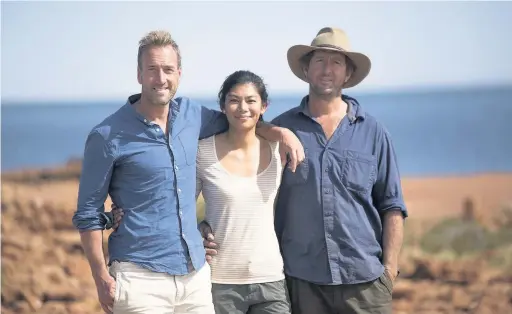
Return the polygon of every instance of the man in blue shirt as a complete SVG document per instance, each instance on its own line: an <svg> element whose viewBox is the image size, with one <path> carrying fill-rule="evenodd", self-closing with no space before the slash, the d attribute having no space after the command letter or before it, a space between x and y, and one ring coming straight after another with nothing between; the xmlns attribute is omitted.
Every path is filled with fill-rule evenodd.
<svg viewBox="0 0 512 314"><path fill-rule="evenodd" d="M83 247L95 281L101 306L108 313L191 313L214 314L211 293L210 271L205 259L205 253L201 236L197 228L195 191L196 159L198 140L226 130L228 126L226 117L221 113L195 104L187 98L174 98L181 74L181 57L178 45L167 32L157 31L150 33L139 41L137 76L142 88L141 93L129 97L125 105L93 128L86 141L79 189L77 210L73 217L73 223L80 232ZM291 131L260 122L257 133L263 137L281 143L284 152L293 162L292 168L304 159L304 152L298 139ZM102 232L107 224L107 217L103 207L108 194L124 211L124 222L109 238L109 250L110 270L106 266L103 252Z"/></svg>
<svg viewBox="0 0 512 314"><path fill-rule="evenodd" d="M342 94L342 90L358 85L370 72L370 59L362 53L352 52L346 34L340 29L327 27L320 30L310 46L296 45L288 50L288 64L296 76L309 84L309 95L304 97L300 105L278 116L272 123L292 129L304 145L306 158L294 173L285 170L276 209L275 225L284 258L293 313L391 313L392 287L398 272L398 257L403 235L403 220L407 213L404 203L397 160L389 133L376 119L366 112L354 98Z"/></svg>
<svg viewBox="0 0 512 314"><path fill-rule="evenodd" d="M295 45L288 50L288 63L293 73L299 78L309 84L309 94L302 99L300 105L276 117L273 123L292 130L300 139L304 147L306 157L294 173L285 169L276 206L275 226L283 256L293 314L328 313L391 313L393 283L398 273L398 258L403 236L403 221L407 214L403 198L398 166L390 135L380 123L363 109L356 99L343 94L341 90L358 85L369 74L371 62L363 53L352 52L346 34L340 29L326 27L320 30L310 45ZM207 241L205 245L209 255L215 255L215 245ZM203 236L214 240L213 236L207 232Z"/></svg>

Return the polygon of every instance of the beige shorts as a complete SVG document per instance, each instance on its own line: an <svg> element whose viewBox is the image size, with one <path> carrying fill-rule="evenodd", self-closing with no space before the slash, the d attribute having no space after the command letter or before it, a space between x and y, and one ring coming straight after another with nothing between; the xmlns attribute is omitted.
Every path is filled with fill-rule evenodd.
<svg viewBox="0 0 512 314"><path fill-rule="evenodd" d="M211 289L211 274L210 267L207 263L199 270L184 276L174 276L163 273L157 273L146 269L132 263L122 262L114 262L110 267L109 272L116 280L116 289L113 310L114 314L146 313L163 314L168 314L172 313L179 314L185 313L196 314L215 314L212 298Z"/></svg>

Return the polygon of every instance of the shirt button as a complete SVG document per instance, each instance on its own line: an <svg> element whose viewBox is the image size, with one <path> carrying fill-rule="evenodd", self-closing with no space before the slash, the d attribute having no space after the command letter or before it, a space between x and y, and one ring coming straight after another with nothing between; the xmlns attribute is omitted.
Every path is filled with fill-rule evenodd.
<svg viewBox="0 0 512 314"><path fill-rule="evenodd" d="M181 189L178 188L177 192L180 193L181 193Z"/></svg>
<svg viewBox="0 0 512 314"><path fill-rule="evenodd" d="M179 167L177 166L175 166L175 170L179 170Z"/></svg>

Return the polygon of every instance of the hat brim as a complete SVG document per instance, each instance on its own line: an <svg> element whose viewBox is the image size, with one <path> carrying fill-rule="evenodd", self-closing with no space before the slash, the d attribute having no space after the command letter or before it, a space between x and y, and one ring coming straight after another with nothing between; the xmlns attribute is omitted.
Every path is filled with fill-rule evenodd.
<svg viewBox="0 0 512 314"><path fill-rule="evenodd" d="M306 82L308 82L305 76L300 59L309 52L316 50L323 50L340 52L349 58L353 63L355 67L354 71L347 82L343 86L344 89L356 86L364 80L369 74L371 67L371 62L368 56L357 52L349 52L334 48L326 47L317 47L305 45L295 45L290 48L287 53L288 64L292 72L300 79Z"/></svg>

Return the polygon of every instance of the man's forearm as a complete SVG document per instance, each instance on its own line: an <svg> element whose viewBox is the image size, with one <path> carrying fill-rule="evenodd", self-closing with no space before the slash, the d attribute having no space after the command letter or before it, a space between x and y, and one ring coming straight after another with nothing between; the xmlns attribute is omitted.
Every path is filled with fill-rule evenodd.
<svg viewBox="0 0 512 314"><path fill-rule="evenodd" d="M403 224L404 220L401 212L397 210L398 211L391 211L384 214L383 233L383 265L390 268L394 271L398 270L398 259L400 251L402 246L403 240Z"/></svg>
<svg viewBox="0 0 512 314"><path fill-rule="evenodd" d="M294 132L286 128L276 126L272 124L261 121L259 121L256 128L256 133L268 141L273 142L279 142L279 146L281 161L284 163L288 163L288 168L293 172L295 172L299 164L304 161L305 157L304 147Z"/></svg>
<svg viewBox="0 0 512 314"><path fill-rule="evenodd" d="M275 142L279 142L282 141L283 135L283 128L276 126L266 122L260 121L258 121L256 129L256 133L265 139L269 141Z"/></svg>
<svg viewBox="0 0 512 314"><path fill-rule="evenodd" d="M103 230L92 230L90 231L81 231L80 233L82 245L87 259L90 265L91 271L93 276L95 280L98 280L104 276L108 276L108 271L106 265L103 250Z"/></svg>

